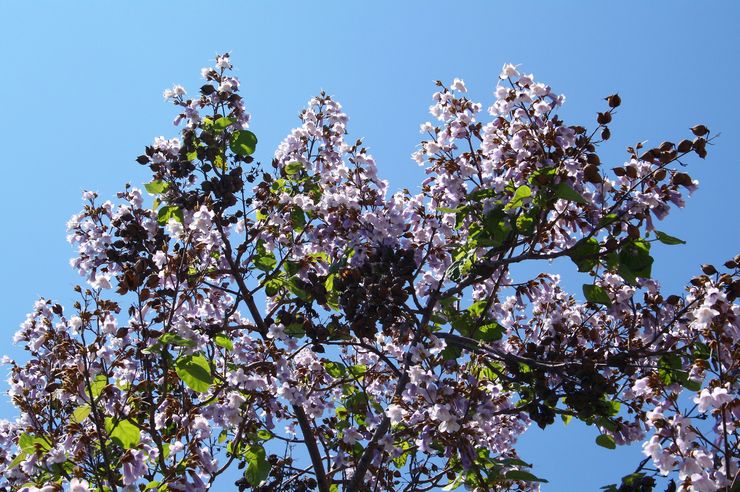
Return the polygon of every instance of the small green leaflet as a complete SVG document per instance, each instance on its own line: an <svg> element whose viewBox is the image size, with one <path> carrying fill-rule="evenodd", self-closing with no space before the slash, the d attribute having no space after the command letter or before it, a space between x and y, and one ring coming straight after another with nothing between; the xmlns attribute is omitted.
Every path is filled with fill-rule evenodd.
<svg viewBox="0 0 740 492"><path fill-rule="evenodd" d="M193 341L171 332L169 332L162 335L158 340L159 343L165 344L169 344L175 346L193 347L197 343Z"/></svg>
<svg viewBox="0 0 740 492"><path fill-rule="evenodd" d="M90 383L90 388L93 398L97 398L101 394L103 390L108 384L108 380L106 376L99 373Z"/></svg>
<svg viewBox="0 0 740 492"><path fill-rule="evenodd" d="M153 195L157 195L162 193L168 189L169 183L161 180L156 180L151 182L144 185L147 192Z"/></svg>
<svg viewBox="0 0 740 492"><path fill-rule="evenodd" d="M290 176L291 176L298 173L304 169L304 165L300 162L294 161L296 162L291 162L285 165L284 168L286 174Z"/></svg>
<svg viewBox="0 0 740 492"><path fill-rule="evenodd" d="M511 480L515 480L531 482L541 482L546 483L549 481L537 477L531 473L523 470L510 470L505 474L505 478Z"/></svg>
<svg viewBox="0 0 740 492"><path fill-rule="evenodd" d="M597 304L603 304L601 305L611 306L612 302L606 291L600 286L588 284L583 284L583 292L585 297L587 301Z"/></svg>
<svg viewBox="0 0 740 492"><path fill-rule="evenodd" d="M522 185L516 189L512 198L506 205L504 208L506 210L519 207L523 205L524 200L532 196L531 190L527 185Z"/></svg>
<svg viewBox="0 0 740 492"><path fill-rule="evenodd" d="M271 467L270 463L267 460L265 450L262 446L256 445L252 445L248 447L244 453L245 461L249 464L244 474L244 476L253 488L257 486L268 477Z"/></svg>
<svg viewBox="0 0 740 492"><path fill-rule="evenodd" d="M113 441L124 449L129 449L139 444L140 440L140 430L128 419L119 421L118 423L114 423L112 417L106 417L105 422L106 430Z"/></svg>
<svg viewBox="0 0 740 492"><path fill-rule="evenodd" d="M71 418L72 422L77 423L81 423L88 417L91 412L91 408L90 405L85 404L76 408L72 413Z"/></svg>
<svg viewBox="0 0 740 492"><path fill-rule="evenodd" d="M686 244L686 241L680 239L667 234L656 230L655 234L658 240L664 244L669 245L673 245Z"/></svg>
<svg viewBox="0 0 740 492"><path fill-rule="evenodd" d="M600 434L602 435L597 436L596 441L595 439L596 444L602 447L609 449L615 449L616 445L615 440L611 436L604 434Z"/></svg>
<svg viewBox="0 0 740 492"><path fill-rule="evenodd" d="M637 239L625 245L620 251L618 256L619 260L619 274L630 283L634 283L637 277L647 278L651 278L651 268L653 263L653 259L650 255L650 243L642 239Z"/></svg>
<svg viewBox="0 0 740 492"><path fill-rule="evenodd" d="M576 243L569 256L578 267L578 271L583 272L589 271L595 267L597 263L597 258L600 248L599 242L595 238L591 237L587 239L582 239Z"/></svg>
<svg viewBox="0 0 740 492"><path fill-rule="evenodd" d="M269 272L273 270L277 264L277 261L272 251L267 251L262 242L260 241L257 245L256 252L256 256L254 260L254 264L257 269L267 272Z"/></svg>
<svg viewBox="0 0 740 492"><path fill-rule="evenodd" d="M257 143L257 138L254 133L248 130L238 130L231 135L230 148L234 153L243 157L249 156L255 152Z"/></svg>
<svg viewBox="0 0 740 492"><path fill-rule="evenodd" d="M219 132L222 131L235 122L231 119L226 117L219 117L213 124L214 131L215 130Z"/></svg>
<svg viewBox="0 0 740 492"><path fill-rule="evenodd" d="M158 210L158 222L160 225L164 225L168 223L170 219L174 219L182 224L183 220L183 214L182 210L178 207L173 205L167 205Z"/></svg>
<svg viewBox="0 0 740 492"><path fill-rule="evenodd" d="M234 346L232 341L226 335L219 333L214 337L214 341L216 345L230 351L233 350Z"/></svg>
<svg viewBox="0 0 740 492"><path fill-rule="evenodd" d="M556 184L554 191L555 197L566 200L575 202L581 204L586 204L587 202L585 198L581 194L574 190L571 186L564 182Z"/></svg>
<svg viewBox="0 0 740 492"><path fill-rule="evenodd" d="M179 357L175 363L175 369L177 374L188 387L197 392L203 393L208 391L213 381L209 364L207 359L201 354L185 355Z"/></svg>

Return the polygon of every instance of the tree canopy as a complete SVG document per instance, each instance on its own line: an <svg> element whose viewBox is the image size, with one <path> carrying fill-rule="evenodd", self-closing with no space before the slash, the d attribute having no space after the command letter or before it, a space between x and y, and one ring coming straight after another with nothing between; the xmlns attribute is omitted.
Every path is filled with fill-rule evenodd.
<svg viewBox="0 0 740 492"><path fill-rule="evenodd" d="M421 124L422 141L412 157L428 174L417 190L390 193L363 141L348 137L348 119L340 104L324 92L311 100L268 164L255 159L258 144L227 53L201 72L205 83L192 98L178 85L163 94L177 109L178 138L157 138L136 161L152 172L142 189L127 184L112 202L85 191L83 210L68 222L69 241L77 250L71 263L85 280L71 309L40 298L13 339L29 352L26 361L5 360L11 367L9 394L19 415L15 421L0 421L0 488L27 491L203 491L231 466L244 471L234 487L243 491L317 491L536 490L545 481L516 450L517 438L530 427L577 419L593 427L595 445L609 448L641 441L646 458L622 477L603 477L608 491L651 491L658 475L668 475L668 490L737 490L740 342L740 255L719 266L704 264L682 292L664 293L652 274L651 244L680 245L684 241L657 227L697 186L684 165L706 155L713 136L704 125L694 126L681 141L629 147L623 165L603 166L598 151L611 137L609 125L622 101L616 93L606 98L592 128L566 124L557 114L565 98L513 65L504 65L489 108L468 99L464 81L438 82L430 111L434 121ZM570 260L584 279L580 292L566 292L550 260Z"/></svg>

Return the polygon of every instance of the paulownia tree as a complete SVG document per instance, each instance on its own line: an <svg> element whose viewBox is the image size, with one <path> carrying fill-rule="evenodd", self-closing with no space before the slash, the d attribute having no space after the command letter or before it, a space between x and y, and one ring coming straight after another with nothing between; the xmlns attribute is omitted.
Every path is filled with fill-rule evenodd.
<svg viewBox="0 0 740 492"><path fill-rule="evenodd" d="M695 126L691 138L653 148L630 147L624 165L603 167L596 149L610 138L609 124L621 101L617 94L608 97L594 129L564 123L555 112L565 99L511 65L505 65L489 111L467 98L463 81L439 85L430 110L436 122L421 125L424 138L413 158L428 174L418 191L389 194L364 143L347 139L347 117L338 103L325 93L311 100L267 167L252 158L257 143L227 54L201 73L207 82L192 99L179 85L164 94L178 109L179 138L157 138L136 161L152 171L144 192L128 184L113 203L86 191L84 210L68 222L69 241L78 248L72 263L86 281L70 311L45 298L38 301L14 338L29 352L26 362L10 361L9 395L20 416L0 423L0 488L27 491L206 490L230 466L244 471L235 488L259 491L318 491L535 490L542 481L515 449L516 439L532 424L544 428L559 420L579 419L593 427L596 444L608 448L641 441L646 458L609 491L650 491L657 475L668 475L668 490L736 490L738 466L740 307L739 256L718 267L704 264L682 293L667 295L651 276L651 245L683 243L655 226L698 185L679 165L694 154L704 159L711 134L705 126ZM584 278L582 292L566 292L555 273L540 273L557 257L570 258Z"/></svg>

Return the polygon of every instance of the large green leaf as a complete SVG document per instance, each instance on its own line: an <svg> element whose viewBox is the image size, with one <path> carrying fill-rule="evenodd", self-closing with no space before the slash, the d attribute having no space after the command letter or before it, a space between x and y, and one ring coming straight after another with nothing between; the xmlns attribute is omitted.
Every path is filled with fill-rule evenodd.
<svg viewBox="0 0 740 492"><path fill-rule="evenodd" d="M266 457L265 449L259 445L250 445L244 452L244 456L245 460L248 465L244 475L246 479L253 488L256 487L269 476L271 466Z"/></svg>
<svg viewBox="0 0 740 492"><path fill-rule="evenodd" d="M257 138L254 133L248 130L238 130L232 134L230 142L230 149L236 154L245 157L254 153L257 145Z"/></svg>
<svg viewBox="0 0 740 492"><path fill-rule="evenodd" d="M155 180L151 182L144 185L147 192L153 195L157 195L162 193L168 189L169 183L161 180Z"/></svg>
<svg viewBox="0 0 740 492"><path fill-rule="evenodd" d="M71 420L75 423L81 423L88 417L91 412L91 407L87 403L76 408L73 412L71 416Z"/></svg>
<svg viewBox="0 0 740 492"><path fill-rule="evenodd" d="M505 205L504 209L507 210L523 206L524 200L532 196L531 187L524 185L517 187L511 200Z"/></svg>
<svg viewBox="0 0 740 492"><path fill-rule="evenodd" d="M97 374L90 384L90 388L93 398L97 398L108 384L108 377L102 374Z"/></svg>
<svg viewBox="0 0 740 492"><path fill-rule="evenodd" d="M178 207L174 205L167 205L158 210L158 220L159 224L163 225L167 223L170 219L174 219L182 224L183 220L183 214L182 210Z"/></svg>
<svg viewBox="0 0 740 492"><path fill-rule="evenodd" d="M598 304L602 304L607 306L611 306L612 302L606 291L600 286L588 284L583 284L583 292L585 297L587 301Z"/></svg>
<svg viewBox="0 0 740 492"><path fill-rule="evenodd" d="M610 435L602 434L596 437L596 444L602 447L609 449L615 449L616 445L615 440Z"/></svg>
<svg viewBox="0 0 740 492"><path fill-rule="evenodd" d="M659 241L667 245L673 245L686 244L686 241L680 239L672 236L660 231L655 230L655 235Z"/></svg>
<svg viewBox="0 0 740 492"><path fill-rule="evenodd" d="M628 243L622 247L619 253L619 266L618 270L621 276L630 283L634 283L637 277L650 278L653 259L650 255L650 243L641 239L637 239Z"/></svg>
<svg viewBox="0 0 740 492"><path fill-rule="evenodd" d="M175 346L193 347L197 343L189 339L183 337L172 332L169 332L162 335L158 340L159 343L165 344L169 344Z"/></svg>
<svg viewBox="0 0 740 492"><path fill-rule="evenodd" d="M531 473L524 470L512 470L505 473L505 478L509 480L515 480L531 482L540 482L547 483L548 481L544 479L540 478L536 476Z"/></svg>
<svg viewBox="0 0 740 492"><path fill-rule="evenodd" d="M564 182L556 184L554 191L555 197L566 200L575 202L581 204L587 203L586 199L580 194L576 191L568 184Z"/></svg>
<svg viewBox="0 0 740 492"><path fill-rule="evenodd" d="M140 430L130 420L126 419L115 423L111 417L107 417L105 420L105 424L106 430L113 441L124 449L129 449L139 444L140 440Z"/></svg>
<svg viewBox="0 0 740 492"><path fill-rule="evenodd" d="M277 264L276 258L272 251L268 251L264 246L263 242L258 242L255 254L254 263L255 267L263 271L268 272L273 270Z"/></svg>
<svg viewBox="0 0 740 492"><path fill-rule="evenodd" d="M213 129L219 132L223 131L225 129L229 126L233 124L235 121L229 118L225 117L219 117L213 124Z"/></svg>
<svg viewBox="0 0 740 492"><path fill-rule="evenodd" d="M208 391L213 381L209 364L207 359L201 354L185 355L179 357L176 361L175 366L176 372L185 384L194 391L203 393Z"/></svg>
<svg viewBox="0 0 740 492"><path fill-rule="evenodd" d="M580 272L586 272L592 270L596 265L600 247L598 241L592 237L587 239L582 239L578 241L569 255L573 262L577 265Z"/></svg>

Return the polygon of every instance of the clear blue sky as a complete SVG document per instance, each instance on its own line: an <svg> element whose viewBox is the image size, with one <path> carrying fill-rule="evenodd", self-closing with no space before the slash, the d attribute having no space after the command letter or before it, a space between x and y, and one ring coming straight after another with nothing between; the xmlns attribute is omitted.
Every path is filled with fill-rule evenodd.
<svg viewBox="0 0 740 492"><path fill-rule="evenodd" d="M722 134L705 162L691 161L690 172L702 185L684 210L668 218L660 229L689 241L685 247L657 247L654 275L676 291L705 261L719 263L739 252L738 180L739 101L740 2L599 2L387 1L361 2L133 1L0 1L0 93L2 101L0 165L5 179L0 199L4 227L0 250L5 278L0 287L0 352L20 355L9 341L38 295L66 301L77 278L67 263L72 253L65 240L65 221L80 208L80 190L93 189L110 198L127 180L139 186L147 177L133 160L156 135L174 136L173 109L162 102L162 90L176 82L194 90L199 86L199 70L221 51L231 51L260 142L256 157L268 162L276 145L297 121L296 114L309 98L323 88L342 102L351 118L350 132L365 138L392 188L416 188L422 173L409 157L419 139L418 125L427 119L434 79L464 78L474 98L489 103L502 63L514 62L567 95L565 121L591 125L604 97L618 90L624 102L612 127L612 139L602 158L609 166L623 163L625 147L645 139L652 143L685 137L688 127L701 121ZM557 424L543 433L535 427L520 443L524 458L536 462L535 473L550 480L543 491L593 491L629 472L642 457L637 448L608 451L594 445L595 430ZM13 416L5 397L0 399L0 418ZM572 270L566 266L566 282L580 284Z"/></svg>

